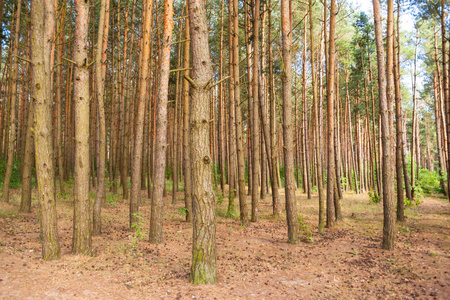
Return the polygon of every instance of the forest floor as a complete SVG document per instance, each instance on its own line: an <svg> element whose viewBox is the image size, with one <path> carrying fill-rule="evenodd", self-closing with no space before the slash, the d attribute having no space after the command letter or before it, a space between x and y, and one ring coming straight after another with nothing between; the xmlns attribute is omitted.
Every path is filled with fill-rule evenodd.
<svg viewBox="0 0 450 300"><path fill-rule="evenodd" d="M165 198L165 243L158 245L149 244L147 235L141 240L131 234L128 228L128 202L109 194L103 208L103 235L93 238L94 257L88 257L71 255L73 205L71 196L60 197L57 204L59 232L62 256L58 261L42 261L40 249L38 221L36 217L37 203L33 200L33 212L29 214L18 214L20 190L13 190L10 204L0 203L0 299L240 299L448 299L450 292L450 205L447 198L435 196L422 199L420 206L408 208L406 221L397 224L397 240L395 252L381 250L382 224L382 203L372 205L367 195L346 194L342 204L344 220L332 229L326 229L324 234L317 234L318 197L308 201L303 193L297 195L301 217L302 242L297 245L286 244L287 230L285 216L271 217L271 195L260 201L261 220L245 228L240 227L238 218L224 218L227 204L226 198L217 206L217 260L218 284L196 286L189 283L191 253L192 225L182 221L183 193L177 193L178 203L171 205L171 195ZM141 208L143 219L142 229L148 233L150 208L148 199ZM280 197L284 203L283 189Z"/></svg>

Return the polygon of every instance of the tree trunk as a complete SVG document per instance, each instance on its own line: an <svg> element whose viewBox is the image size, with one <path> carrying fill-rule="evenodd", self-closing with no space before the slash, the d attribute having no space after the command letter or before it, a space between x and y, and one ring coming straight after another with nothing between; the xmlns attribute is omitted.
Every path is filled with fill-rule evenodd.
<svg viewBox="0 0 450 300"><path fill-rule="evenodd" d="M157 112L156 127L156 148L154 170L154 184L151 208L150 233L150 243L163 243L163 192L165 184L166 155L167 149L166 133L167 131L167 115L168 91L170 68L170 55L172 38L173 22L173 4L172 0L165 0L164 19L164 28L159 71L160 75L158 87L158 94L156 112Z"/></svg>
<svg viewBox="0 0 450 300"><path fill-rule="evenodd" d="M327 110L328 114L327 123L328 140L327 147L328 160L327 169L327 218L326 225L329 229L335 225L335 208L334 204L336 177L336 173L334 145L335 140L334 135L334 127L335 119L334 121L335 83L335 42L336 8L336 0L331 0L330 13L330 29L328 53L327 74Z"/></svg>
<svg viewBox="0 0 450 300"><path fill-rule="evenodd" d="M211 179L212 162L209 150L209 95L212 78L212 71L208 40L208 30L205 3L201 0L190 0L189 5L190 29L191 35L193 78L189 80L192 86L190 93L191 98L190 111L190 144L193 192L193 253L190 279L193 284L213 283L217 282L216 259L216 245L215 198Z"/></svg>
<svg viewBox="0 0 450 300"><path fill-rule="evenodd" d="M393 7L392 0L388 0L387 51L387 67L385 65L385 59L384 54L379 0L373 0L375 27L376 46L377 50L378 76L379 94L381 121L381 131L383 159L382 163L383 179L383 208L384 214L383 237L382 249L393 250L395 243L395 213L394 190L393 180L394 174L392 138L393 130L392 126L393 120L392 114L393 92L393 22ZM386 78L385 73L387 68L388 73L388 86L386 90Z"/></svg>
<svg viewBox="0 0 450 300"><path fill-rule="evenodd" d="M33 66L32 70L33 90L32 97L35 104L36 114L34 127L35 137L35 149L39 149L36 153L36 171L38 182L38 193L41 216L42 258L46 260L55 259L59 259L60 255L60 248L58 234L57 220L56 201L55 197L53 149L51 137L51 93L49 81L51 70L49 52L45 51L51 48L51 43L53 40L52 28L54 28L55 16L54 4L50 1L36 0L32 2L32 11L31 15L33 27L32 42L32 58Z"/></svg>
<svg viewBox="0 0 450 300"><path fill-rule="evenodd" d="M292 116L292 40L289 4L289 0L281 0L281 19L282 41L282 53L284 69L282 76L283 98L283 128L284 148L285 170L285 185L286 207L286 213L288 229L288 243L295 244L299 242L299 227L297 207L297 203L295 197L295 191L296 187L294 171L294 154Z"/></svg>
<svg viewBox="0 0 450 300"><path fill-rule="evenodd" d="M8 144L7 169L6 169L3 186L3 201L7 203L9 202L9 187L15 155L14 148L16 136L16 104L18 81L17 82L18 64L18 57L17 59L19 43L20 27L20 23L22 0L19 0L17 4L17 11L15 25L14 43L14 47L13 51L12 58L14 62L12 71L10 87L11 88L10 105L9 103L10 111L10 120L9 122L10 126ZM8 131L6 133L8 136Z"/></svg>
<svg viewBox="0 0 450 300"><path fill-rule="evenodd" d="M134 143L134 153L132 161L132 172L131 183L130 206L129 216L130 220L130 227L139 220L138 216L141 191L141 175L142 170L141 166L142 162L142 146L144 138L143 133L144 129L145 105L147 96L147 83L149 80L150 41L151 37L152 17L152 12L153 0L146 0L145 3L143 33L143 47L140 65L140 85L138 98L136 124Z"/></svg>
<svg viewBox="0 0 450 300"><path fill-rule="evenodd" d="M75 109L75 176L74 199L73 240L73 246L72 250L73 254L92 255L92 245L90 216L89 175L90 168L89 157L89 76L87 51L88 39L89 13L89 3L81 0L75 0L75 7L76 16L75 23L75 34L73 59L75 63L75 79L73 88Z"/></svg>

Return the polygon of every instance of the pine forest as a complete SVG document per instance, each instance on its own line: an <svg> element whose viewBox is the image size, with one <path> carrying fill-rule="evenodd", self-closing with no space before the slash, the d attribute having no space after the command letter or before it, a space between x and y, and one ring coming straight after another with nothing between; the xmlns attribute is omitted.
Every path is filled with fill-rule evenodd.
<svg viewBox="0 0 450 300"><path fill-rule="evenodd" d="M422 299L448 299L450 275L450 0L0 0L0 299Z"/></svg>

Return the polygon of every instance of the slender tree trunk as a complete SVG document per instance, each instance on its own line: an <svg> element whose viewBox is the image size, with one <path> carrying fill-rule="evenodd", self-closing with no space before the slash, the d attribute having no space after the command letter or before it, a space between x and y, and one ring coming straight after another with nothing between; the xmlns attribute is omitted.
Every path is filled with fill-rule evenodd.
<svg viewBox="0 0 450 300"><path fill-rule="evenodd" d="M402 158L403 138L403 123L401 93L400 70L400 66L397 59L394 58L394 80L395 96L396 130L396 168L397 190L397 221L405 221L404 208L405 210L404 203L403 178L403 163ZM400 44L397 39L397 55L400 56ZM398 10L397 21L399 23L399 12ZM398 26L396 30L399 30Z"/></svg>
<svg viewBox="0 0 450 300"><path fill-rule="evenodd" d="M17 11L15 25L14 43L14 47L13 51L12 58L14 62L12 71L10 87L11 88L10 105L9 103L10 111L10 122L9 120L10 128L10 133L6 132L7 136L9 133L8 146L7 166L3 186L3 201L9 203L9 187L15 155L14 148L16 136L16 103L18 83L17 79L18 67L18 57L17 59L19 43L20 28L21 10L22 2L23 1L19 0L17 4Z"/></svg>
<svg viewBox="0 0 450 300"><path fill-rule="evenodd" d="M294 147L293 143L292 112L292 36L289 6L289 0L281 0L281 19L282 41L282 52L284 71L282 75L283 95L283 126L284 148L285 170L285 184L286 206L286 211L288 230L288 243L295 244L299 242L299 228L297 207L297 203L295 197L295 191L296 187L294 171Z"/></svg>
<svg viewBox="0 0 450 300"><path fill-rule="evenodd" d="M183 152L184 174L184 187L186 214L186 222L192 222L192 188L191 165L190 161L189 140L189 136L190 132L189 127L189 82L185 79L183 79ZM190 29L189 18L185 18L186 21L185 26L185 35L186 43L185 41L183 68L185 69L184 76L189 76L190 72L188 69L189 68L190 48ZM189 0L186 0L186 8L189 7ZM226 172L221 172L221 176L224 177ZM219 149L220 154L223 149Z"/></svg>
<svg viewBox="0 0 450 300"><path fill-rule="evenodd" d="M327 148L328 160L327 169L327 218L326 225L329 229L335 225L335 208L334 204L336 177L336 169L334 155L335 157L334 146L334 127L335 119L334 121L335 85L335 45L336 7L336 0L331 0L330 13L330 29L328 53L327 74L327 109L328 113L327 124L328 139Z"/></svg>
<svg viewBox="0 0 450 300"><path fill-rule="evenodd" d="M450 151L450 103L449 80L448 60L447 48L446 25L446 14L445 9L447 4L445 0L441 0L441 23L442 47L441 52L442 50L443 84L443 97L446 117L447 123L445 129L447 133L447 151ZM447 185L450 189L450 157L447 157ZM450 193L448 193L448 197L450 202Z"/></svg>
<svg viewBox="0 0 450 300"><path fill-rule="evenodd" d="M393 180L394 174L392 138L393 130L392 126L393 120L392 114L393 92L393 22L393 5L392 0L388 0L387 51L387 67L385 65L384 51L383 46L382 29L379 0L373 0L375 27L376 46L377 50L378 76L379 94L381 121L381 131L383 160L382 164L383 176L383 207L384 212L383 241L382 248L388 250L393 250L395 243L395 213L394 190ZM388 73L388 86L386 90L386 78L385 73L387 68Z"/></svg>
<svg viewBox="0 0 450 300"><path fill-rule="evenodd" d="M144 128L145 106L147 95L147 82L149 81L150 49L150 45L152 22L152 12L153 0L146 0L145 2L143 33L143 48L140 66L140 85L138 98L134 145L134 153L132 161L132 172L131 183L130 206L129 216L130 220L130 227L139 220L137 215L139 211L139 207L141 190L141 175L142 170L141 166L142 162L142 146L144 138L143 134Z"/></svg>
<svg viewBox="0 0 450 300"><path fill-rule="evenodd" d="M192 54L193 77L190 81L192 86L190 93L191 98L190 113L190 144L193 191L193 252L190 279L193 284L213 283L217 282L216 259L216 243L215 198L211 179L212 162L209 150L209 94L212 78L212 71L208 40L208 30L205 3L201 0L189 0L189 10Z"/></svg>
<svg viewBox="0 0 450 300"><path fill-rule="evenodd" d="M99 133L98 153L97 164L98 179L97 188L93 211L93 235L97 235L101 234L101 208L102 202L105 197L105 181L106 159L106 127L104 101L105 78L106 70L103 65L107 62L102 60L103 55L106 51L108 36L108 28L107 23L110 23L105 18L106 11L109 10L109 0L102 0L101 2L98 33L97 39L96 60L96 77L97 93L98 109Z"/></svg>
<svg viewBox="0 0 450 300"><path fill-rule="evenodd" d="M151 208L150 233L150 243L163 243L163 192L165 184L166 155L167 149L166 135L167 129L167 113L168 91L170 68L170 55L172 38L173 22L173 4L172 0L165 0L164 19L164 28L159 71L160 75L158 87L158 95L156 111L157 112L156 127L156 148L154 170L154 184Z"/></svg>

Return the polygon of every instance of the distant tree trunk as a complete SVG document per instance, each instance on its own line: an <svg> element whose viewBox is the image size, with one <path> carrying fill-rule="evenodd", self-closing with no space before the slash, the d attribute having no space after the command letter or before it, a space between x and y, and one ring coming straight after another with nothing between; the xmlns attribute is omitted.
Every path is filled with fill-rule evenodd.
<svg viewBox="0 0 450 300"><path fill-rule="evenodd" d="M190 161L189 140L189 101L189 83L185 78L183 81L183 147L184 179L184 187L186 214L186 222L192 222L192 188L191 165ZM186 21L185 26L185 42L183 68L185 69L184 76L189 76L190 72L188 69L189 68L190 48L190 31L189 18L185 18ZM189 0L186 0L186 8L189 7ZM224 177L226 173L221 171L221 176ZM219 149L220 154L223 149ZM222 163L224 164L224 160Z"/></svg>
<svg viewBox="0 0 450 300"><path fill-rule="evenodd" d="M412 90L413 109L412 124L411 148L411 175L412 195L411 193L412 198L409 200L413 201L415 197L415 176L414 172L415 168L415 164L417 161L417 168L419 168L419 163L418 159L415 163L416 154L414 153L419 151L418 147L416 150L416 139L418 135L416 125L416 86L417 70L416 72L418 55L417 52L419 35L418 26L416 29L416 38L414 52L414 60Z"/></svg>
<svg viewBox="0 0 450 300"><path fill-rule="evenodd" d="M249 221L248 218L248 210L246 198L245 183L245 168L244 145L241 100L240 95L239 64L240 60L239 55L239 13L238 0L234 0L233 3L232 17L233 35L233 54L234 64L231 84L235 85L234 86L235 107L237 150L238 184L240 212L240 220L241 226L247 226Z"/></svg>
<svg viewBox="0 0 450 300"><path fill-rule="evenodd" d="M335 210L334 201L335 195L336 173L334 145L335 138L334 137L334 124L335 122L334 117L335 113L334 109L335 97L335 45L336 7L336 0L331 0L330 13L330 23L329 48L327 68L327 110L328 114L327 127L328 136L327 151L328 156L327 173L327 218L326 225L329 229L335 225Z"/></svg>
<svg viewBox="0 0 450 300"><path fill-rule="evenodd" d="M314 152L316 162L317 184L319 196L319 224L318 229L319 233L323 233L324 223L324 214L323 191L322 166L322 160L320 152L320 147L321 139L319 127L319 109L317 93L317 83L315 67L314 31L313 22L312 17L310 17L310 42L311 68L313 94L314 114L314 125L315 133L314 131L315 139L314 144L315 150L315 154ZM309 15L312 16L312 8L313 4L312 0L309 0Z"/></svg>
<svg viewBox="0 0 450 300"><path fill-rule="evenodd" d="M259 195L258 191L260 179L260 147L259 106L259 99L258 95L259 81L259 36L260 2L259 0L253 0L253 54L252 87L253 100L252 109L252 117L253 119L251 131L252 135L252 189L251 197L252 201L252 210L251 221L256 223L259 219Z"/></svg>
<svg viewBox="0 0 450 300"><path fill-rule="evenodd" d="M295 197L295 192L296 186L294 172L294 154L292 117L292 36L289 5L289 0L281 0L281 19L282 41L282 53L284 69L282 76L283 92L283 126L284 148L285 170L285 184L286 206L286 213L288 229L288 243L295 244L299 242L299 228L297 207L297 203Z"/></svg>
<svg viewBox="0 0 450 300"><path fill-rule="evenodd" d="M399 62L396 58L400 55L400 44L398 39L397 42L397 56L395 54L394 63L394 78L395 98L396 140L396 168L397 190L397 221L405 221L404 208L405 210L404 202L403 179L403 172L402 149L404 147L403 140L403 122L401 94L400 67ZM399 12L398 10L397 22L399 22Z"/></svg>
<svg viewBox="0 0 450 300"><path fill-rule="evenodd" d="M392 112L393 94L393 35L393 5L392 0L388 0L387 51L387 67L386 69L384 54L379 0L373 0L375 27L376 46L377 50L378 76L379 94L381 121L381 131L383 159L382 163L383 177L383 209L384 213L383 240L382 248L388 250L393 250L395 243L395 214L394 187L393 183L394 179L393 148L392 146L393 122ZM388 89L386 89L386 78L385 73L387 68L388 74Z"/></svg>
<svg viewBox="0 0 450 300"><path fill-rule="evenodd" d="M81 0L75 0L75 7L76 16L75 23L75 34L73 59L76 64L74 73L75 79L73 88L75 109L75 176L74 199L73 240L73 246L72 250L73 254L92 255L92 243L90 218L89 173L90 169L89 156L89 76L87 51L88 39L89 13L89 3Z"/></svg>
<svg viewBox="0 0 450 300"><path fill-rule="evenodd" d="M447 47L446 26L446 16L445 9L447 4L445 0L441 0L441 28L442 52L443 82L443 97L447 123L444 129L447 133L447 148L450 152L450 102L449 81L448 59ZM450 190L450 156L447 159L447 185ZM447 196L450 202L450 191Z"/></svg>
<svg viewBox="0 0 450 300"><path fill-rule="evenodd" d="M228 125L229 141L229 163L228 167L229 181L229 189L227 214L231 216L234 209L234 200L236 196L237 183L236 170L237 161L236 150L237 150L235 120L235 107L236 103L235 98L234 84L230 81L229 88L228 102L229 104L229 121ZM229 71L230 77L234 72L234 63L233 39L231 25L229 27ZM229 24L232 24L232 0L229 0L228 12L229 14Z"/></svg>
<svg viewBox="0 0 450 300"><path fill-rule="evenodd" d="M130 227L139 220L137 215L139 208L141 189L141 182L142 146L144 138L143 136L146 100L147 96L147 86L149 70L151 29L152 27L152 12L153 0L146 0L145 3L143 33L143 47L140 65L140 85L138 97L137 112L134 143L134 153L132 161L132 169L131 186L129 220L130 218Z"/></svg>
<svg viewBox="0 0 450 300"><path fill-rule="evenodd" d="M269 0L268 31L268 52L269 74L268 78L269 84L270 119L270 144L271 152L270 150L272 168L271 171L272 172L271 177L273 178L272 185L272 191L273 215L277 215L280 213L281 209L279 201L279 195L278 190L279 186L278 179L278 153L276 147L277 144L276 139L276 106L274 81L273 70L273 61L272 57L273 53L272 46L272 4L271 0Z"/></svg>
<svg viewBox="0 0 450 300"><path fill-rule="evenodd" d="M49 81L51 70L49 52L45 51L51 48L52 39L53 35L51 31L55 21L55 15L54 4L50 1L36 0L32 2L32 8L31 19L33 27L32 42L32 60L33 64L32 73L32 97L35 104L36 113L34 129L35 135L35 149L39 149L36 153L36 170L38 185L38 193L41 217L42 258L46 260L55 259L59 259L60 255L60 249L58 233L54 178L55 174L54 172L53 149L51 137L51 93Z"/></svg>
<svg viewBox="0 0 450 300"><path fill-rule="evenodd" d="M103 65L107 62L102 60L103 55L106 51L108 36L108 26L105 26L105 22L110 23L105 18L106 11L109 10L109 0L102 0L101 2L98 33L97 39L96 68L96 76L97 94L98 110L99 132L98 154L97 163L98 164L97 169L98 174L97 177L98 181L97 188L93 211L93 235L97 235L101 234L101 208L102 202L105 197L105 181L106 159L106 127L104 103L104 95L106 70Z"/></svg>
<svg viewBox="0 0 450 300"><path fill-rule="evenodd" d="M306 187L307 199L311 199L311 182L310 178L309 157L308 144L307 115L307 96L306 73L306 65L307 43L307 24L308 16L305 16L304 22L303 35L303 40L302 63L302 87L303 119L302 117L303 124L302 128L303 148L303 155L304 175L304 179L306 183Z"/></svg>
<svg viewBox="0 0 450 300"><path fill-rule="evenodd" d="M209 92L212 79L212 69L208 41L208 28L207 24L205 2L201 0L189 0L189 11L192 53L193 79L190 80L192 85L190 92L191 98L190 110L191 114L190 121L190 145L193 189L193 255L190 279L193 284L212 283L217 282L216 259L216 246L215 199L211 178L212 162L209 150Z"/></svg>
<svg viewBox="0 0 450 300"><path fill-rule="evenodd" d="M9 135L8 143L7 166L4 179L3 188L3 201L7 203L9 202L9 187L15 155L14 148L16 136L16 104L18 81L17 82L18 64L18 57L17 59L19 44L20 26L21 12L22 0L19 0L17 4L17 12L16 16L15 27L14 42L12 58L14 62L12 71L10 87L11 89L9 101L10 101L9 108L10 106L10 122L9 120L10 128L10 133L6 132L6 135L10 134Z"/></svg>
<svg viewBox="0 0 450 300"><path fill-rule="evenodd" d="M159 71L160 75L158 87L158 94L156 112L157 112L156 127L156 147L154 171L154 184L151 208L150 233L150 243L162 243L163 239L163 192L165 184L166 155L167 149L166 133L167 131L167 115L168 91L170 68L170 55L172 38L173 22L173 4L172 0L165 0L164 5L164 28Z"/></svg>
<svg viewBox="0 0 450 300"><path fill-rule="evenodd" d="M31 212L31 192L32 188L31 185L32 169L33 163L33 152L34 148L33 143L33 134L34 112L34 103L32 100L29 105L28 112L26 136L25 149L23 164L22 183L22 191L20 208L19 210L20 212L29 213Z"/></svg>

